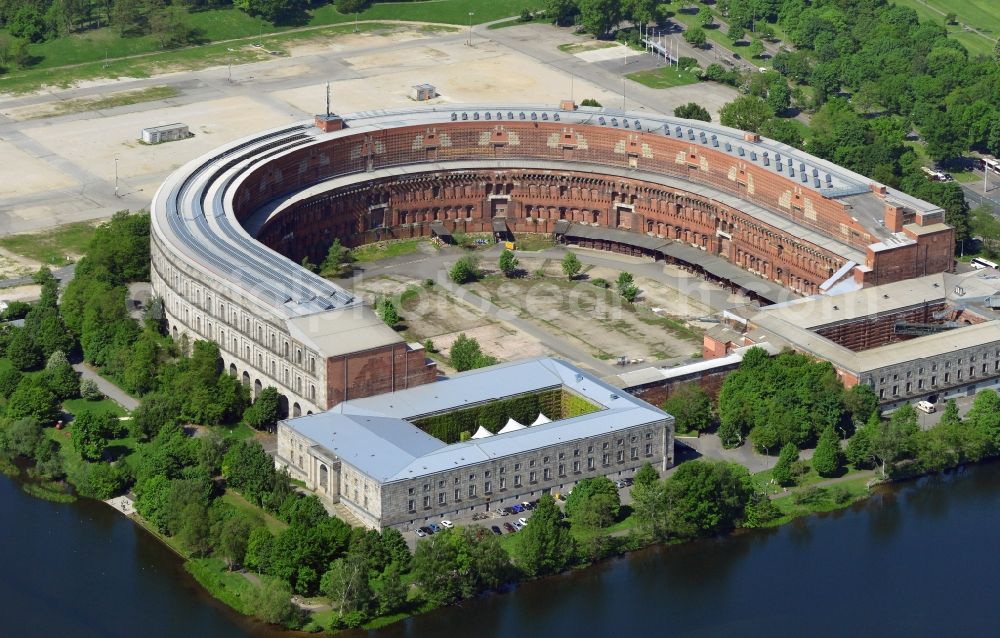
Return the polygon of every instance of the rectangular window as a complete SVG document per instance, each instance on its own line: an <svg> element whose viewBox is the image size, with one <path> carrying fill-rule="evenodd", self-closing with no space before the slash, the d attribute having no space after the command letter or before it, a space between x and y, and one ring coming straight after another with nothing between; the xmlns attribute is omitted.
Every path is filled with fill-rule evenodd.
<svg viewBox="0 0 1000 638"><path fill-rule="evenodd" d="M573 471L577 473L580 472L580 462L578 461L574 461L573 466Z"/></svg>
<svg viewBox="0 0 1000 638"><path fill-rule="evenodd" d="M430 485L429 483L425 483L423 486L423 490L424 492L428 492L430 489Z"/></svg>
<svg viewBox="0 0 1000 638"><path fill-rule="evenodd" d="M617 462L622 463L620 462L624 462L624 454L625 454L624 450L619 450L617 453Z"/></svg>
<svg viewBox="0 0 1000 638"><path fill-rule="evenodd" d="M594 447L593 445L589 445L588 448L588 454L589 454L593 453L594 449Z"/></svg>
<svg viewBox="0 0 1000 638"><path fill-rule="evenodd" d="M558 460L564 460L565 456L565 454L561 452L558 455Z"/></svg>
<svg viewBox="0 0 1000 638"><path fill-rule="evenodd" d="M550 468L545 468L543 472L543 476L544 480L548 480L551 479L551 472Z"/></svg>
<svg viewBox="0 0 1000 638"><path fill-rule="evenodd" d="M461 500L461 492L460 488L456 488L454 492L454 498L457 502Z"/></svg>
<svg viewBox="0 0 1000 638"><path fill-rule="evenodd" d="M484 486L484 493L488 494L493 492L492 491L492 482L490 481L485 481Z"/></svg>
<svg viewBox="0 0 1000 638"><path fill-rule="evenodd" d="M580 451L579 449L575 449L574 452L574 457L579 457L580 455Z"/></svg>
<svg viewBox="0 0 1000 638"><path fill-rule="evenodd" d="M602 449L605 450L609 449L610 443L608 442L604 442L602 446Z"/></svg>
<svg viewBox="0 0 1000 638"><path fill-rule="evenodd" d="M545 465L546 464L549 462L549 458L548 456L544 456L542 461Z"/></svg>
<svg viewBox="0 0 1000 638"><path fill-rule="evenodd" d="M408 511L413 512L417 511L416 510L415 504L415 500L411 499L409 500L408 501Z"/></svg>
<svg viewBox="0 0 1000 638"><path fill-rule="evenodd" d="M514 478L514 483L515 487L521 487L522 483L521 479L521 475L515 475Z"/></svg>
<svg viewBox="0 0 1000 638"><path fill-rule="evenodd" d="M587 461L588 470L592 470L595 469L595 461L593 457L589 457Z"/></svg>
<svg viewBox="0 0 1000 638"><path fill-rule="evenodd" d="M469 485L468 488L468 492L469 498L475 498L476 494L476 485Z"/></svg>
<svg viewBox="0 0 1000 638"><path fill-rule="evenodd" d="M444 492L440 492L442 493L439 493L438 501L439 505L444 505L446 502L446 497Z"/></svg>
<svg viewBox="0 0 1000 638"><path fill-rule="evenodd" d="M892 395L894 396L898 396L898 387L899 386L895 385L893 386L892 387Z"/></svg>
<svg viewBox="0 0 1000 638"><path fill-rule="evenodd" d="M443 480L439 480L438 487L439 489L443 489L445 485L445 481L442 479Z"/></svg>
<svg viewBox="0 0 1000 638"><path fill-rule="evenodd" d="M505 473L505 466L501 466L499 469L499 475L503 476Z"/></svg>
<svg viewBox="0 0 1000 638"><path fill-rule="evenodd" d="M652 444L646 444L645 447L645 455L648 456L652 455Z"/></svg>
<svg viewBox="0 0 1000 638"><path fill-rule="evenodd" d="M631 449L631 453L630 455L632 460L638 459L639 458L638 447L632 447Z"/></svg>
<svg viewBox="0 0 1000 638"><path fill-rule="evenodd" d="M470 474L469 476L469 480L471 481L475 480L476 475L474 474Z"/></svg>
<svg viewBox="0 0 1000 638"><path fill-rule="evenodd" d="M516 471L520 470L521 466L521 464L519 463L515 463L514 466L514 470Z"/></svg>
<svg viewBox="0 0 1000 638"><path fill-rule="evenodd" d="M565 476L565 465L563 464L559 464L558 469L558 475L561 476Z"/></svg>
<svg viewBox="0 0 1000 638"><path fill-rule="evenodd" d="M486 470L484 473L484 477L486 478L490 478L491 476L491 472L490 470Z"/></svg>
<svg viewBox="0 0 1000 638"><path fill-rule="evenodd" d="M534 467L535 465L535 460L533 459L529 461L529 467Z"/></svg>
<svg viewBox="0 0 1000 638"><path fill-rule="evenodd" d="M534 483L537 481L537 472L533 471L529 473L529 482Z"/></svg>
<svg viewBox="0 0 1000 638"><path fill-rule="evenodd" d="M602 455L602 462L605 466L610 464L610 454L606 453Z"/></svg>
<svg viewBox="0 0 1000 638"><path fill-rule="evenodd" d="M423 507L426 509L430 507L430 497L428 496L424 496L423 499Z"/></svg>
<svg viewBox="0 0 1000 638"><path fill-rule="evenodd" d="M502 490L506 489L506 479L505 477L501 477L499 481L499 489Z"/></svg>

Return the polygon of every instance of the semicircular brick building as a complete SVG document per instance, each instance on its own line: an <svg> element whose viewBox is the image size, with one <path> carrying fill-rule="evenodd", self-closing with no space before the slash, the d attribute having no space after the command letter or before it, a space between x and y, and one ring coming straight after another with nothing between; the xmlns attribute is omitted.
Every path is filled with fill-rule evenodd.
<svg viewBox="0 0 1000 638"><path fill-rule="evenodd" d="M292 416L326 409L342 401L410 387L435 380L436 370L419 345L406 343L354 295L300 267L301 260L321 261L335 237L349 247L379 240L466 232L547 232L582 245L662 258L765 301L887 283L952 269L955 236L941 209L785 145L715 124L610 109L536 106L455 105L328 116L244 138L186 164L166 180L153 199L152 279L155 293L164 299L170 332L218 342L226 369L256 390L275 385Z"/></svg>

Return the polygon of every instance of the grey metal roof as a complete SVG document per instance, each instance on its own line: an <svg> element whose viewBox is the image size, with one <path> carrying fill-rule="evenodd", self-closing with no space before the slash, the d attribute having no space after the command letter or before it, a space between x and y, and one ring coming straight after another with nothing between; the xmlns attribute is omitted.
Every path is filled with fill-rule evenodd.
<svg viewBox="0 0 1000 638"><path fill-rule="evenodd" d="M562 361L549 358L537 358L496 365L460 374L449 379L379 396L346 401L326 412L288 420L288 426L365 474L383 483L436 473L533 449L586 438L668 418L666 413ZM449 445L420 431L409 419L520 394L562 386L589 399L604 408L592 413L493 436Z"/></svg>

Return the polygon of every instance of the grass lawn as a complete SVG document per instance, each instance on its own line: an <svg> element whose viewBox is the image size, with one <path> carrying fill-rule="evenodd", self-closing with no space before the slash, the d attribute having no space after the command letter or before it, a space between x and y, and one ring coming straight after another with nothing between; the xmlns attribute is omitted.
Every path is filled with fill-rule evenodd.
<svg viewBox="0 0 1000 638"><path fill-rule="evenodd" d="M223 438L234 440L241 440L253 438L257 431L242 422L231 427L226 425L212 426L209 429L213 430Z"/></svg>
<svg viewBox="0 0 1000 638"><path fill-rule="evenodd" d="M215 597L234 609L244 614L250 614L247 604L247 596L255 586L241 574L229 571L222 560L217 558L199 558L185 561L185 569L207 590Z"/></svg>
<svg viewBox="0 0 1000 638"><path fill-rule="evenodd" d="M256 506L250 503L238 493L228 488L220 499L238 509L248 513L252 516L262 519L266 527L272 534L276 534L288 528L288 524L278 519Z"/></svg>
<svg viewBox="0 0 1000 638"><path fill-rule="evenodd" d="M699 80L698 76L687 70L682 70L670 67L659 67L661 68L631 73L626 75L627 78L651 88L660 89L686 85L697 83Z"/></svg>
<svg viewBox="0 0 1000 638"><path fill-rule="evenodd" d="M560 51L567 53L574 54L594 50L609 48L619 46L619 42L611 41L595 40L587 42L562 44L557 47Z"/></svg>
<svg viewBox="0 0 1000 638"><path fill-rule="evenodd" d="M95 224L80 222L61 226L41 233L12 235L0 238L0 246L16 254L50 265L66 265L83 254L95 231Z"/></svg>
<svg viewBox="0 0 1000 638"><path fill-rule="evenodd" d="M775 527L786 523L798 517L841 509L852 503L865 497L870 493L866 485L871 478L867 475L844 481L833 486L822 488L811 488L804 494L791 494L773 500L774 504L783 512L782 516L768 524L769 527ZM846 491L846 500L838 503L834 496L834 492L838 487Z"/></svg>
<svg viewBox="0 0 1000 638"><path fill-rule="evenodd" d="M370 262L393 257L410 254L417 251L420 244L426 243L426 239L406 239L402 240L398 240L379 242L362 246L352 249L351 253L357 262Z"/></svg>
<svg viewBox="0 0 1000 638"><path fill-rule="evenodd" d="M97 401L91 401L83 398L67 400L63 404L63 409L68 412L74 415L79 415L85 412L89 412L102 415L109 413L119 416L125 416L127 413L124 409L111 399L104 399Z"/></svg>
<svg viewBox="0 0 1000 638"><path fill-rule="evenodd" d="M550 235L525 233L527 234L515 234L515 246L518 251L538 251L547 249L555 246L555 239Z"/></svg>
<svg viewBox="0 0 1000 638"><path fill-rule="evenodd" d="M993 49L994 42L982 36L966 31L959 25L944 25L944 14L954 12L958 17L958 22L968 24L991 37L996 38L1000 33L1000 17L995 0L895 0L896 4L911 8L916 11L921 21L933 22L945 26L950 37L964 45L971 54L990 55Z"/></svg>
<svg viewBox="0 0 1000 638"><path fill-rule="evenodd" d="M64 114L107 109L150 101L162 100L180 95L180 90L171 86L152 86L144 89L111 93L103 97L74 99L57 103L55 112L38 114L38 118L50 117Z"/></svg>

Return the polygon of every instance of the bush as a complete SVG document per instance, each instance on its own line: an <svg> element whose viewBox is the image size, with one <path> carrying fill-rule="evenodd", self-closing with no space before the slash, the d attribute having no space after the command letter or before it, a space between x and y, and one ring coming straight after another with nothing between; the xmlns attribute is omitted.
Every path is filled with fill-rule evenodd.
<svg viewBox="0 0 1000 638"><path fill-rule="evenodd" d="M480 273L477 260L473 257L469 256L463 256L452 267L449 272L449 276L452 281L457 284L464 284L474 282L480 277Z"/></svg>
<svg viewBox="0 0 1000 638"><path fill-rule="evenodd" d="M101 400L104 396L97 384L93 379L87 378L83 378L80 382L80 397L89 401L96 401Z"/></svg>
<svg viewBox="0 0 1000 638"><path fill-rule="evenodd" d="M590 107L598 107L598 108L602 106L600 102L595 99L591 98L586 98L581 101L581 106Z"/></svg>
<svg viewBox="0 0 1000 638"><path fill-rule="evenodd" d="M589 281L591 284L600 288L607 289L611 287L611 284L606 279L600 278L596 278Z"/></svg>

